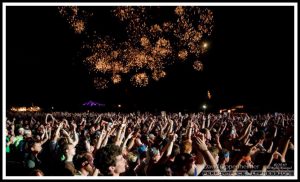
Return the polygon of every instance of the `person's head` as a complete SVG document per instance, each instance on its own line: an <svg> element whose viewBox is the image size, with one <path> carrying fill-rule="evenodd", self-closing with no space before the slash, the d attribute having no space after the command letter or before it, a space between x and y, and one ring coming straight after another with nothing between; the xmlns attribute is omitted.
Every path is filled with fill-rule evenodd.
<svg viewBox="0 0 300 182"><path fill-rule="evenodd" d="M32 133L31 130L24 130L24 136L25 138L29 138L32 137Z"/></svg>
<svg viewBox="0 0 300 182"><path fill-rule="evenodd" d="M25 132L24 128L19 128L18 131L18 135L22 135L23 137L24 133L24 130Z"/></svg>
<svg viewBox="0 0 300 182"><path fill-rule="evenodd" d="M158 162L161 156L160 153L159 149L155 148L157 147L152 147L149 152L149 154L152 160L155 160L153 161Z"/></svg>
<svg viewBox="0 0 300 182"><path fill-rule="evenodd" d="M122 151L120 147L113 144L109 144L102 148L97 151L95 156L94 163L95 167L99 169L101 173L107 176L112 176L110 175L117 176L126 171L126 161L123 157L122 155Z"/></svg>
<svg viewBox="0 0 300 182"><path fill-rule="evenodd" d="M153 146L157 147L155 148L160 148L160 147L164 140L161 136L158 135L155 139L154 144L153 142Z"/></svg>
<svg viewBox="0 0 300 182"><path fill-rule="evenodd" d="M211 134L209 129L205 128L201 129L200 132L204 134L206 140L208 143L211 139Z"/></svg>
<svg viewBox="0 0 300 182"><path fill-rule="evenodd" d="M132 128L128 126L126 129L126 131L127 135L132 132Z"/></svg>
<svg viewBox="0 0 300 182"><path fill-rule="evenodd" d="M168 164L161 164L157 166L156 167L154 171L153 170L153 175L158 176L173 176L173 174L174 174L172 169L170 165Z"/></svg>
<svg viewBox="0 0 300 182"><path fill-rule="evenodd" d="M183 140L181 147L182 145L181 149L181 153L189 153L189 155L192 151L192 144L189 140L185 140L184 142Z"/></svg>
<svg viewBox="0 0 300 182"><path fill-rule="evenodd" d="M93 173L93 165L90 160L90 156L86 153L85 154L79 155L78 156L75 160L74 163L76 169L80 171L85 175L92 175Z"/></svg>
<svg viewBox="0 0 300 182"><path fill-rule="evenodd" d="M36 154L41 152L42 148L41 143L39 141L35 141L33 140L29 142L30 144L29 145L31 146L29 146L32 153L36 153Z"/></svg>
<svg viewBox="0 0 300 182"><path fill-rule="evenodd" d="M93 126L91 126L89 130L90 135L91 134L95 133L95 127Z"/></svg>
<svg viewBox="0 0 300 182"><path fill-rule="evenodd" d="M154 134L150 133L149 136L149 143L153 144L155 140L155 138L156 138Z"/></svg>
<svg viewBox="0 0 300 182"><path fill-rule="evenodd" d="M145 134L141 135L141 138L140 139L142 143L147 144L149 143L149 136Z"/></svg>
<svg viewBox="0 0 300 182"><path fill-rule="evenodd" d="M129 152L126 157L127 162L129 170L130 168L133 169L139 164L139 154L136 152Z"/></svg>
<svg viewBox="0 0 300 182"><path fill-rule="evenodd" d="M191 170L193 166L195 161L194 157L190 154L186 153L180 153L182 154L178 154L175 158L174 164L175 166L175 170L177 171L173 171L177 174L175 175L182 175L186 174Z"/></svg>
<svg viewBox="0 0 300 182"><path fill-rule="evenodd" d="M39 169L36 169L31 172L31 176L44 176L44 175L43 171Z"/></svg>
<svg viewBox="0 0 300 182"><path fill-rule="evenodd" d="M253 168L253 164L252 160L250 156L243 156L242 160L242 164L245 164L247 168L248 169L252 169Z"/></svg>
<svg viewBox="0 0 300 182"><path fill-rule="evenodd" d="M219 149L216 147L210 147L209 150L216 162L217 164L219 160Z"/></svg>
<svg viewBox="0 0 300 182"><path fill-rule="evenodd" d="M35 135L35 138L34 139L38 140L36 141L41 141L41 136L39 135Z"/></svg>
<svg viewBox="0 0 300 182"><path fill-rule="evenodd" d="M229 162L230 158L230 154L228 150L226 149L222 149L222 151L220 153L220 161L221 163L225 163L225 164Z"/></svg>
<svg viewBox="0 0 300 182"><path fill-rule="evenodd" d="M127 156L126 157L126 158L129 164L130 163L136 163L138 159L139 154L136 152L128 152Z"/></svg>
<svg viewBox="0 0 300 182"><path fill-rule="evenodd" d="M68 143L68 139L66 137L62 137L58 139L58 145L62 147L62 149L64 145Z"/></svg>
<svg viewBox="0 0 300 182"><path fill-rule="evenodd" d="M141 154L144 152L147 152L147 148L146 145L142 144L143 145L138 146L137 151L140 155Z"/></svg>
<svg viewBox="0 0 300 182"><path fill-rule="evenodd" d="M173 176L173 172L171 166L167 165L165 167L164 165L163 172L163 176Z"/></svg>
<svg viewBox="0 0 300 182"><path fill-rule="evenodd" d="M94 168L95 167L94 164L94 157L92 153L87 152L86 154L85 152L85 157L86 157L90 165Z"/></svg>
<svg viewBox="0 0 300 182"><path fill-rule="evenodd" d="M76 149L73 144L69 143L65 143L67 144L64 144L63 149L63 154L66 156L73 156L71 157L75 156L76 152Z"/></svg>
<svg viewBox="0 0 300 182"><path fill-rule="evenodd" d="M237 132L235 126L232 126L229 134L230 138L231 139L235 139L237 136Z"/></svg>
<svg viewBox="0 0 300 182"><path fill-rule="evenodd" d="M155 137L156 136L158 136L160 131L158 127L157 126L154 130Z"/></svg>

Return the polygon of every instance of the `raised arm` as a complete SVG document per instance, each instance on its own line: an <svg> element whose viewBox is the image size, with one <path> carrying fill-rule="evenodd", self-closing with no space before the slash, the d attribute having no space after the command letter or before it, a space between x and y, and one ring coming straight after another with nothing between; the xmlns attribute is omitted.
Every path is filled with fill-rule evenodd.
<svg viewBox="0 0 300 182"><path fill-rule="evenodd" d="M214 171L216 175L219 175L220 173L217 163L208 149L206 144L205 144L204 140L199 137L201 136L197 136L193 138L196 145L196 150L201 153L205 160L206 164L210 165L211 167ZM199 169L198 173L200 173L202 170L200 171ZM202 168L203 169L203 165Z"/></svg>
<svg viewBox="0 0 300 182"><path fill-rule="evenodd" d="M127 146L128 140L132 138L133 136L134 131L130 132L132 133L129 133L125 140L122 144L122 147L121 145L123 152L126 148L129 152L129 148L127 148Z"/></svg>
<svg viewBox="0 0 300 182"><path fill-rule="evenodd" d="M41 142L41 146L42 145L46 142L48 142L46 141L50 138L49 137L47 129L48 130L47 128L43 128L43 135L45 135L45 140L44 138Z"/></svg>
<svg viewBox="0 0 300 182"><path fill-rule="evenodd" d="M73 126L74 140L73 145L76 146L79 142L79 137L76 131L77 125L76 123L72 123L71 125Z"/></svg>
<svg viewBox="0 0 300 182"><path fill-rule="evenodd" d="M126 122L127 121L126 117L123 117L123 120L118 132L117 133L115 144L118 146L120 146L123 140L126 130L127 125Z"/></svg>
<svg viewBox="0 0 300 182"><path fill-rule="evenodd" d="M63 123L61 122L58 127L55 133L53 140L55 142L57 142L58 139L60 134L60 131L63 125Z"/></svg>

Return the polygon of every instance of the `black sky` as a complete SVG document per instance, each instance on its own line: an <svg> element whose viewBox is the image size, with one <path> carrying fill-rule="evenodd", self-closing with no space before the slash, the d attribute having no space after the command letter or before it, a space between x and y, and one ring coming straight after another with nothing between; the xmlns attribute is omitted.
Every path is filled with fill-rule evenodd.
<svg viewBox="0 0 300 182"><path fill-rule="evenodd" d="M88 100L94 100L112 104L121 103L132 108L151 108L177 110L193 110L198 109L205 102L215 108L229 107L238 104L242 104L263 111L288 111L293 112L294 106L294 14L293 7L255 7L251 6L233 7L211 7L214 13L215 28L210 39L210 48L203 60L205 68L203 72L196 72L188 65L176 65L168 69L168 76L157 83L153 83L145 88L136 88L123 82L120 86L115 86L103 91L94 90L92 79L82 61L79 50L83 36L74 34L72 30L65 20L59 14L56 7L33 7L23 6L21 7L7 7L6 22L6 101L8 106L17 105L40 105L44 107L73 108ZM99 21L99 27L105 27L106 32L115 31L117 29L110 30L109 17ZM207 89L211 91L213 99L208 102L206 98Z"/></svg>

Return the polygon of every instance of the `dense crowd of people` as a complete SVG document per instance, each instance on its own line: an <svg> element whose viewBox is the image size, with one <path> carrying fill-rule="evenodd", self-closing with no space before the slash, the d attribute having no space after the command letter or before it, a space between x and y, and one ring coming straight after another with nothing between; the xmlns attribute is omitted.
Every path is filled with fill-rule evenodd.
<svg viewBox="0 0 300 182"><path fill-rule="evenodd" d="M280 175L293 175L294 167L294 115L285 113L274 113L253 115L242 113L222 113L218 114L208 113L168 113L164 112L158 113L118 113L114 112L102 113L89 112L81 113L55 112L51 113L35 112L7 112L5 133L6 139L6 176L13 176L211 176Z"/></svg>

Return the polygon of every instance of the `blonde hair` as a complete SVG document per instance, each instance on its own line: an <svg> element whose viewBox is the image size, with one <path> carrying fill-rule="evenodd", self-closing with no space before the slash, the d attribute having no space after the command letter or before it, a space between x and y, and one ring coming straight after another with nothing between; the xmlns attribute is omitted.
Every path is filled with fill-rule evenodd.
<svg viewBox="0 0 300 182"><path fill-rule="evenodd" d="M189 155L192 151L192 144L189 140L185 140L182 142L181 153L189 153Z"/></svg>

